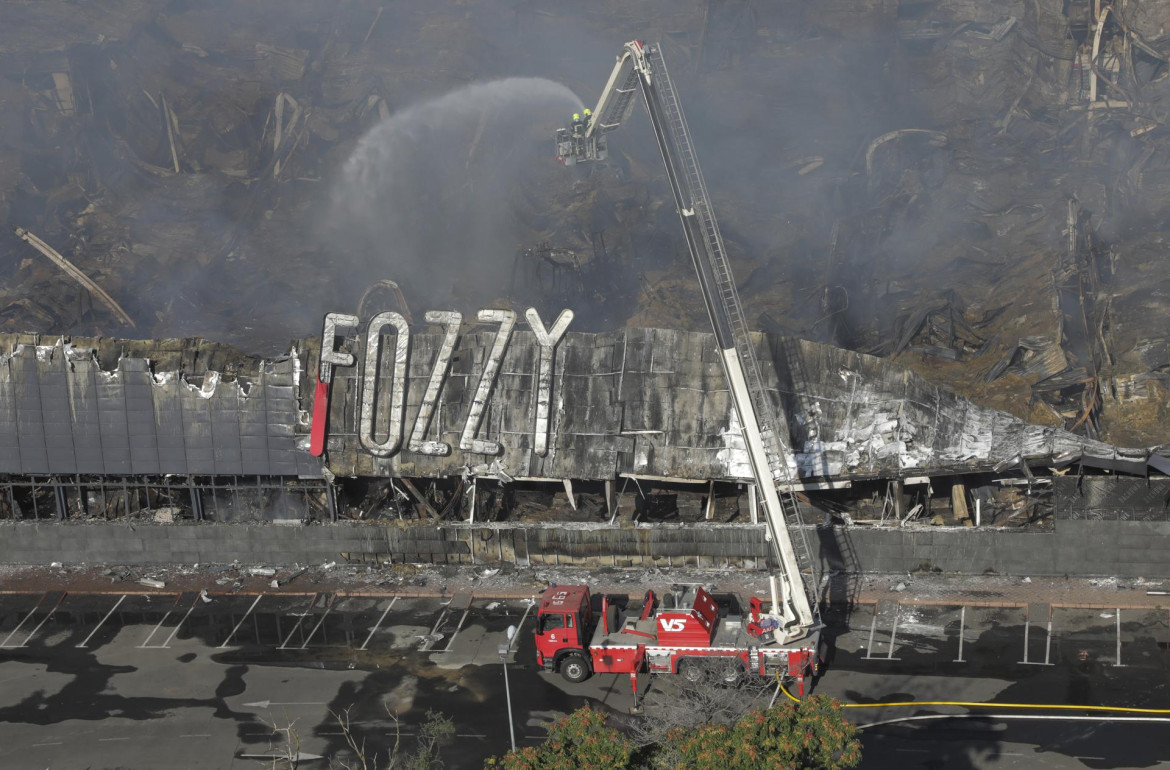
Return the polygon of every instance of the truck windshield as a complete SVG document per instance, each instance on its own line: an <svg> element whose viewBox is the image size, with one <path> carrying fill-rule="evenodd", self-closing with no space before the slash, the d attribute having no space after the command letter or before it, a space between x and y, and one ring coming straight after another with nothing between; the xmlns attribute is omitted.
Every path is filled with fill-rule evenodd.
<svg viewBox="0 0 1170 770"><path fill-rule="evenodd" d="M550 614L542 617L540 625L539 632L542 635L550 631L560 629L564 627L564 616L560 614Z"/></svg>

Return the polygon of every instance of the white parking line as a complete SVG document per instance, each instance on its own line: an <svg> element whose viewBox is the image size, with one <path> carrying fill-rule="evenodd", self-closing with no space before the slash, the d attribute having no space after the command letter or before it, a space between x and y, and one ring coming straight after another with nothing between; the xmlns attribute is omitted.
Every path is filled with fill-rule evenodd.
<svg viewBox="0 0 1170 770"><path fill-rule="evenodd" d="M293 635L301 625L305 617L301 616L296 618L294 625L282 643L277 649L287 649Z"/></svg>
<svg viewBox="0 0 1170 770"><path fill-rule="evenodd" d="M320 628L331 611L334 603L330 603L308 636L304 640L299 649L305 649L316 633Z"/></svg>
<svg viewBox="0 0 1170 770"><path fill-rule="evenodd" d="M179 629L191 614L196 605L199 600L199 596L196 596L191 605L180 621L172 630L170 634L160 648L167 648L172 640L173 640Z"/></svg>
<svg viewBox="0 0 1170 770"><path fill-rule="evenodd" d="M1044 665L1050 665L1050 659L1052 636L1052 622L1050 618L1047 623L1047 633L1045 649L1045 656Z"/></svg>
<svg viewBox="0 0 1170 770"><path fill-rule="evenodd" d="M453 737L465 738L483 739L489 737L485 734L473 733L458 733ZM346 734L344 731L315 731L314 735L329 736L342 736ZM396 730L396 735L409 736L414 736L420 733L407 729Z"/></svg>
<svg viewBox="0 0 1170 770"><path fill-rule="evenodd" d="M245 614L235 626L229 635L221 645L219 645L219 648L223 649L229 644L243 623L256 607L263 595L264 594L259 594L254 601Z"/></svg>
<svg viewBox="0 0 1170 770"><path fill-rule="evenodd" d="M41 604L47 596L47 594L43 594L34 607L9 634L0 645L0 648L5 648L9 647L9 642L16 633L20 630L30 617L32 617L39 608Z"/></svg>
<svg viewBox="0 0 1170 770"><path fill-rule="evenodd" d="M390 603L384 611L379 619L359 649L364 650L366 649L374 634L398 599L398 597L396 596L392 598Z"/></svg>
<svg viewBox="0 0 1170 770"><path fill-rule="evenodd" d="M452 644L462 627L469 613L469 609L463 611L463 613L459 621L446 646L442 652L446 652L450 650Z"/></svg>
<svg viewBox="0 0 1170 770"><path fill-rule="evenodd" d="M895 646L898 622L900 612L895 612L891 631L891 635L887 657L888 660L897 660L893 656Z"/></svg>
<svg viewBox="0 0 1170 770"><path fill-rule="evenodd" d="M879 607L875 606L873 610L873 615L864 659L876 659L894 661L898 661L902 659L893 656L895 648L898 623L901 607L896 605L893 611L893 618L887 652L887 656L876 656L873 654L874 648L874 643L879 613Z"/></svg>
<svg viewBox="0 0 1170 770"><path fill-rule="evenodd" d="M168 610L143 643L137 646L140 648L145 648L149 646L149 642L162 626L173 610Z"/></svg>
<svg viewBox="0 0 1170 770"><path fill-rule="evenodd" d="M126 595L122 595L115 604L90 633L81 644L76 645L76 647L81 648L86 647L89 641L100 628L109 618L120 605L127 597Z"/></svg>
<svg viewBox="0 0 1170 770"><path fill-rule="evenodd" d="M877 616L877 612L875 607L873 614L866 650L865 658L869 659L873 657L872 655L875 632L876 632Z"/></svg>
<svg viewBox="0 0 1170 770"><path fill-rule="evenodd" d="M60 606L66 598L67 594L63 593L58 601L50 610L46 615L29 634L19 646L22 647L27 647L28 644L35 635L52 616Z"/></svg>
<svg viewBox="0 0 1170 770"><path fill-rule="evenodd" d="M287 649L293 635L302 625L305 617L309 615L313 605L316 601L315 596L312 602L311 602L308 610L298 615L294 615L291 617L296 617L296 622L283 642L277 649Z"/></svg>
<svg viewBox="0 0 1170 770"><path fill-rule="evenodd" d="M52 742L46 742L31 744L32 747L49 746L58 745L62 745L65 743L62 741L54 741Z"/></svg>
<svg viewBox="0 0 1170 770"><path fill-rule="evenodd" d="M1025 624L1023 660L1019 663L1029 665L1049 666L1053 665L1050 661L1050 655L1052 631L1051 611L1046 625L1047 635L1045 646L1045 660L1042 662L1028 660L1030 628L1032 624L1032 619L1025 615Z"/></svg>
<svg viewBox="0 0 1170 770"><path fill-rule="evenodd" d="M419 651L429 651L436 635L438 629L448 616L450 607L444 606L441 611L439 616L431 630L427 638L423 640L419 647Z"/></svg>

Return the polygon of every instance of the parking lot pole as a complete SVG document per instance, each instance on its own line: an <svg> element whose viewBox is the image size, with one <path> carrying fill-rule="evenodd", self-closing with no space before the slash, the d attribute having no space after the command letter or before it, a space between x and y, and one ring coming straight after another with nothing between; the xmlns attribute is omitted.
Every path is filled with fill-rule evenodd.
<svg viewBox="0 0 1170 770"><path fill-rule="evenodd" d="M1121 649L1122 645L1121 640L1121 609L1117 607L1115 616L1116 626L1116 661L1115 666L1122 667L1121 656Z"/></svg>
<svg viewBox="0 0 1170 770"><path fill-rule="evenodd" d="M961 607L960 622L958 645L958 656L954 662L965 662L963 658L964 630L965 632L965 606Z"/></svg>
<svg viewBox="0 0 1170 770"><path fill-rule="evenodd" d="M499 647L499 652L503 665L508 718L511 747L512 752L516 752L516 745L512 709L510 698L510 689L507 666L508 644L501 644Z"/></svg>

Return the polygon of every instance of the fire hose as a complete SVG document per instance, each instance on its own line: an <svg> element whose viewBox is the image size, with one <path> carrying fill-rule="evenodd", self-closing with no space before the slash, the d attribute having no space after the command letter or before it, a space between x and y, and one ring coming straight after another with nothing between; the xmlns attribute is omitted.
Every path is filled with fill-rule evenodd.
<svg viewBox="0 0 1170 770"><path fill-rule="evenodd" d="M1112 706L1060 704L1040 704L956 701L898 701L896 702L861 703L841 703L842 708L851 709L922 706L947 706L971 708L987 708L1029 710L1061 710L1107 712L1143 714L1170 714L1170 709ZM800 699L792 695L784 686L777 674L777 683L784 695L793 702L800 702Z"/></svg>

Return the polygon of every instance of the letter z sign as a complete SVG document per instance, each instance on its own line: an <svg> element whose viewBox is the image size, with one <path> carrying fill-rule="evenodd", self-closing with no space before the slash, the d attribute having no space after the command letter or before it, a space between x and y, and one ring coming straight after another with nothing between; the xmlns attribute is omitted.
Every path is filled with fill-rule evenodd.
<svg viewBox="0 0 1170 770"><path fill-rule="evenodd" d="M410 355L410 330L402 314L388 311L372 317L366 331L366 352L360 393L359 436L361 446L372 455L389 458L403 447L408 362ZM484 365L458 444L461 451L494 456L504 452L498 441L477 438L517 319L513 310L481 309L476 316L480 323L499 323L499 329ZM446 442L425 439L444 383L448 376L463 315L454 311L428 311L425 316L428 324L443 324L447 329L406 446L409 451L432 456L447 456L452 449ZM534 429L533 452L539 456L548 456L551 421L555 352L573 318L572 310L563 310L551 328L546 328L535 308L529 308L525 315L540 350ZM355 315L328 312L324 320L318 378L314 398L310 453L319 457L325 453L330 389L334 367L355 365L355 356L343 348L338 350L339 328L356 329L361 320ZM393 368L389 398L380 398L378 391L382 361L382 331L391 331L394 337ZM388 414L385 440L375 439L375 421L379 408Z"/></svg>

